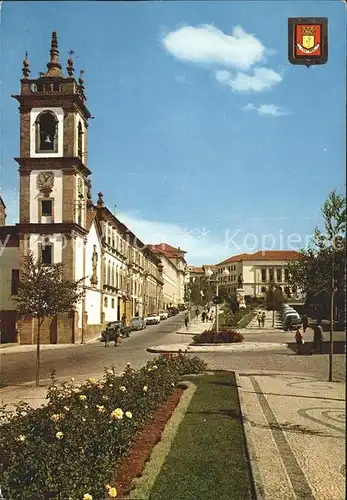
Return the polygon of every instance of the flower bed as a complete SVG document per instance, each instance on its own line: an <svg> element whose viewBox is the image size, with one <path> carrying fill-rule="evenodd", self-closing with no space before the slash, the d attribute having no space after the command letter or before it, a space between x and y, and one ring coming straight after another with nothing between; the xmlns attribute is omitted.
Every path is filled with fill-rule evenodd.
<svg viewBox="0 0 347 500"><path fill-rule="evenodd" d="M194 337L193 342L195 344L204 344L225 343L231 343L242 342L244 339L243 335L236 331L232 330L230 331L205 331L198 335Z"/></svg>
<svg viewBox="0 0 347 500"><path fill-rule="evenodd" d="M8 412L4 407L0 413L0 454L1 460L0 483L3 497L13 500L51 499L68 500L96 500L117 497L117 486L112 479L138 434L151 420L156 411L176 390L176 386L182 376L191 373L200 373L206 370L206 365L198 358L181 354L160 356L149 362L139 370L135 371L128 364L122 376L116 376L114 368L105 371L104 379L97 381L92 379L78 386L74 381L57 386L55 379L47 394L48 405L35 410L24 403L18 405L16 412Z"/></svg>

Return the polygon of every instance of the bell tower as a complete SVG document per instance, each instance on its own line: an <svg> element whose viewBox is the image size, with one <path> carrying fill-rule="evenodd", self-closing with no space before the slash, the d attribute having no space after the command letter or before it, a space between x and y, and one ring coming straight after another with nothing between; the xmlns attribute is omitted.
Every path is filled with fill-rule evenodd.
<svg viewBox="0 0 347 500"><path fill-rule="evenodd" d="M20 186L19 215L18 229L21 255L31 250L36 258L40 258L47 264L63 262L70 279L79 279L81 256L85 250L85 241L87 233L87 211L91 204L91 184L89 178L91 173L87 165L87 138L88 120L91 116L86 104L83 70L77 80L74 75L75 70L71 50L67 61L66 76L63 75L59 57L57 33L53 31L51 40L50 57L46 72L40 73L38 78L30 78L31 71L27 52L23 64L20 94L12 96L19 102L20 122L20 156L15 159L19 165Z"/></svg>
<svg viewBox="0 0 347 500"><path fill-rule="evenodd" d="M19 230L30 249L48 263L63 261L63 250L72 234L82 235L86 234L86 214L90 192L90 182L88 178L91 173L87 166L87 134L88 120L91 116L87 108L82 72L78 81L74 76L74 68L71 50L66 69L68 76L63 76L59 56L57 34L53 31L51 40L50 59L47 65L47 71L35 79L30 78L30 65L26 54L23 64L20 95L12 95L19 102L20 120L20 156L14 159L19 163L20 185L20 203Z"/></svg>

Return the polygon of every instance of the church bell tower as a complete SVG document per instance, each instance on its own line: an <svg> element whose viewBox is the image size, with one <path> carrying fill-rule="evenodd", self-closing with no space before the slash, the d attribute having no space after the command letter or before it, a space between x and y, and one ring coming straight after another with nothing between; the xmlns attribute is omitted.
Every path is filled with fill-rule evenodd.
<svg viewBox="0 0 347 500"><path fill-rule="evenodd" d="M20 156L15 159L19 165L20 185L20 204L18 229L21 256L29 250L46 264L63 262L67 273L71 279L79 279L78 264L81 258L87 231L87 211L91 203L91 184L89 178L91 173L87 165L87 138L88 120L91 116L86 104L83 71L77 80L74 76L75 70L71 50L67 61L66 76L63 75L59 57L57 34L53 31L51 40L50 57L46 72L40 73L38 78L30 78L30 67L27 52L23 64L20 94L12 96L19 102L20 122Z"/></svg>

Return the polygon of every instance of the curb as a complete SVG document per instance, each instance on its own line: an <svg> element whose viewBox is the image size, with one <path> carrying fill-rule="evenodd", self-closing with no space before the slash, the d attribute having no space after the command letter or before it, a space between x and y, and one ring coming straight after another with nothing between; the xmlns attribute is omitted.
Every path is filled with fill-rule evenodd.
<svg viewBox="0 0 347 500"><path fill-rule="evenodd" d="M244 435L246 452L248 462L250 467L250 471L251 479L253 485L255 496L254 500L265 500L265 494L260 472L258 465L257 459L251 436L252 431L251 429L251 425L248 420L244 402L241 383L239 373L235 371L235 376L238 395L240 408L242 417L242 423Z"/></svg>
<svg viewBox="0 0 347 500"><path fill-rule="evenodd" d="M160 440L153 449L148 462L145 466L142 476L133 480L134 489L132 489L129 495L129 499L144 500L150 498L150 493L169 453L172 445L177 433L179 426L187 411L193 396L197 388L197 386L191 382L184 381L179 384L188 387L182 395L180 400L169 420L165 426Z"/></svg>

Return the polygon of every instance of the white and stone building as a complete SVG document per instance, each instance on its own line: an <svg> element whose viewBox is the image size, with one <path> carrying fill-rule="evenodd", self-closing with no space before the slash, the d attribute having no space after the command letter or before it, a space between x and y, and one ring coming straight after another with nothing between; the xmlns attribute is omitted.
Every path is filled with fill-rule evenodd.
<svg viewBox="0 0 347 500"><path fill-rule="evenodd" d="M281 288L285 295L292 294L293 292L290 287L289 281L288 262L300 259L301 253L289 250L265 250L250 254L242 254L233 256L217 264L217 276L221 276L224 268L228 269L229 273L229 277L220 285L230 294L236 291L239 287L239 280L240 276L243 285L244 295L252 297L263 297L268 283L273 283Z"/></svg>
<svg viewBox="0 0 347 500"><path fill-rule="evenodd" d="M62 262L69 279L77 280L82 279L85 295L82 301L70 312L45 321L41 333L43 343L75 343L100 332L106 322L125 318L128 323L134 314L143 314L146 307L152 312L162 307L163 278L160 258L143 243L119 220L105 206L101 191L95 206L92 199L90 175L91 171L87 165L87 143L88 120L92 117L86 105L83 78L74 79L73 61L69 59L67 63L67 76L63 76L58 58L57 35L53 32L48 70L38 78L30 79L29 60L24 60L20 94L12 96L19 102L20 118L20 153L16 160L19 165L20 186L19 223L13 226L6 225L5 202L0 198L0 329L3 341L16 341L18 330L20 342L28 344L36 342L37 329L36 320L17 318L13 296L18 286L24 255L30 251L47 265Z"/></svg>

